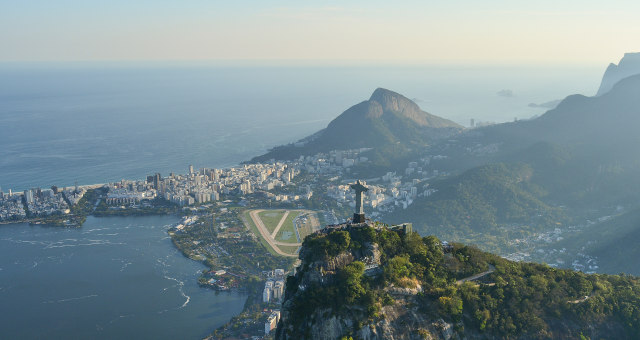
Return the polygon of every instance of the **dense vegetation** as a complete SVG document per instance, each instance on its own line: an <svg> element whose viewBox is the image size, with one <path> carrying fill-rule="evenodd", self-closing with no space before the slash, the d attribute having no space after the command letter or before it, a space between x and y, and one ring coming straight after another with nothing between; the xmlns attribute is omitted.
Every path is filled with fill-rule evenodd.
<svg viewBox="0 0 640 340"><path fill-rule="evenodd" d="M563 247L569 249L582 249L582 251L597 257L598 264L603 272L612 274L621 272L628 273L635 275L640 275L640 262L636 260L640 257L640 247L638 247L638 240L640 240L640 207L629 211L624 211L620 214L600 223L593 224L587 227L578 234L559 243L557 247Z"/></svg>
<svg viewBox="0 0 640 340"><path fill-rule="evenodd" d="M312 315L336 315L342 318L351 318L356 320L355 331L362 326L379 320L382 306L393 304L394 296L383 288L392 286L410 288L422 287L422 292L415 295L415 302L422 313L433 320L442 319L455 325L455 331L461 334L474 334L488 337L515 338L577 338L581 336L631 338L640 333L640 283L637 278L629 276L592 275L566 270L561 270L538 264L512 262L468 246L453 244L445 254L438 239L433 236L421 237L416 233L406 235L383 228L378 230L368 227L312 235L306 238L301 252L302 266L298 275L288 278L285 307L288 311L291 337L306 337L305 330L314 323ZM366 275L361 258L371 243L377 243L380 251L380 271L375 275ZM332 272L324 272L325 280L309 280L309 273L345 254L350 254L357 260L338 267ZM455 282L474 273L489 272L477 282Z"/></svg>
<svg viewBox="0 0 640 340"><path fill-rule="evenodd" d="M497 163L471 169L459 175L433 183L431 187L438 191L429 197L417 200L408 209L397 211L387 217L394 222L400 222L408 220L419 221L413 224L420 231L435 234L450 240L473 240L473 235L478 234L496 233L496 226L511 224L526 224L534 231L567 220L563 210L549 206L543 201L546 191L530 181L535 171L529 166L522 163L511 164Z"/></svg>
<svg viewBox="0 0 640 340"><path fill-rule="evenodd" d="M92 189L87 190L83 197L79 200L77 204L71 207L71 213L75 215L81 215L86 216L90 215L93 211L97 200L107 193L108 190L103 187L102 188Z"/></svg>

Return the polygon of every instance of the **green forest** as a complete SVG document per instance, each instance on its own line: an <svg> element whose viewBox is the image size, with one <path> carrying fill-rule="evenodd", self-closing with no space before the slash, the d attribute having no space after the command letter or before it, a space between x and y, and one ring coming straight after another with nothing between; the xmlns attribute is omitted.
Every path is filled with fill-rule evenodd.
<svg viewBox="0 0 640 340"><path fill-rule="evenodd" d="M621 338L631 338L640 333L640 283L637 278L626 275L600 275L557 269L541 264L512 262L469 246L453 244L444 248L435 236L422 237L416 233L404 234L384 228L355 228L312 235L305 239L301 254L302 264L297 275L288 278L285 305L290 315L288 335L294 338L307 336L304 325L312 324L315 312L322 311L322 315L335 315L356 320L354 330L380 319L380 307L394 303L394 296L384 289L390 286L408 288L423 287L414 299L420 312L432 319L443 319L455 325L457 334L477 334L492 338L587 338L592 335ZM340 256L351 253L357 260L365 246L376 243L380 252L380 269L376 275L366 275L364 262L356 260L325 274L326 280L310 284L302 281L306 274L318 268L318 264L330 262ZM463 278L482 272L490 273L476 281L458 282ZM301 284L307 285L301 290Z"/></svg>

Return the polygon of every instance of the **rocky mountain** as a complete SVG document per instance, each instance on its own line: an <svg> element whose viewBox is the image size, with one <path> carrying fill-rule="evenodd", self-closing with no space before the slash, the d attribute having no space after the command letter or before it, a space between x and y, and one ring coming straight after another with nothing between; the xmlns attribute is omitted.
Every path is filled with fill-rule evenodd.
<svg viewBox="0 0 640 340"><path fill-rule="evenodd" d="M596 95L597 96L602 95L612 89L615 84L621 80L629 76L640 74L640 53L626 53L617 65L612 63L607 68L603 76L600 87Z"/></svg>
<svg viewBox="0 0 640 340"><path fill-rule="evenodd" d="M567 97L556 108L533 120L498 125L474 130L465 137L460 138L463 143L470 144L476 143L498 145L500 150L485 162L522 162L530 165L533 169L531 181L545 188L557 203L572 206L577 204L608 205L620 204L639 198L634 192L640 192L639 182L640 162L637 151L640 144L640 136L637 132L640 125L640 74L622 79L608 92L598 97L588 97L577 95Z"/></svg>
<svg viewBox="0 0 640 340"><path fill-rule="evenodd" d="M378 87L373 93L369 99L353 106L331 121L326 128L293 144L275 147L266 154L255 158L251 161L262 161L270 159L291 159L303 155L308 155L338 149L372 148L383 150L389 150L388 155L401 153L413 147L420 147L440 138L448 137L461 131L461 126L449 120L428 113L420 109L418 105L409 99L395 92Z"/></svg>
<svg viewBox="0 0 640 340"><path fill-rule="evenodd" d="M473 339L575 339L602 338L633 339L640 333L640 281L631 276L592 275L566 270L558 270L545 265L512 262L461 244L443 245L434 236L422 237L416 233L372 222L367 224L334 226L306 237L300 255L301 263L295 275L288 277L280 322L275 335L276 339Z"/></svg>

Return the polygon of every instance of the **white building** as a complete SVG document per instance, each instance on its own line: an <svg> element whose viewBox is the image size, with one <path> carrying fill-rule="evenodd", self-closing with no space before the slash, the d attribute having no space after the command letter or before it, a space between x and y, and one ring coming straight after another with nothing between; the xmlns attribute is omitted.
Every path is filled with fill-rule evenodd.
<svg viewBox="0 0 640 340"><path fill-rule="evenodd" d="M276 300L281 300L283 296L284 290L284 281L280 280L277 280L273 288L273 299Z"/></svg>
<svg viewBox="0 0 640 340"><path fill-rule="evenodd" d="M276 328L280 318L280 312L279 310L275 310L270 315L265 323L265 335L268 335L271 331L272 330Z"/></svg>
<svg viewBox="0 0 640 340"><path fill-rule="evenodd" d="M265 303L269 303L271 300L271 294L272 292L270 288L266 287L265 287L263 291L263 302Z"/></svg>

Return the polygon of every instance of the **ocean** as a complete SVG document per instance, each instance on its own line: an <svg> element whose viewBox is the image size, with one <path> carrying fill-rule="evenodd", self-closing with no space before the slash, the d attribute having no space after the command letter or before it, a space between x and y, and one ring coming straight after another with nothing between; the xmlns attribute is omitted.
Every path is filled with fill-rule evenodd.
<svg viewBox="0 0 640 340"><path fill-rule="evenodd" d="M424 110L468 126L469 120L502 122L543 114L546 109L529 107L528 103L543 103L577 93L591 95L596 92L604 66L392 66L265 66L171 63L84 63L34 64L1 63L0 68L0 186L3 191L102 183L124 179L142 179L153 173L185 173L190 163L197 167L229 167L257 155L276 145L292 142L317 131L350 106L367 99L377 87L388 88L416 101ZM0 225L0 327L3 338L201 338L242 310L245 296L233 293L220 294L198 287L197 278L204 265L181 256L165 232L176 219L172 216L89 218L81 229L62 229L22 224Z"/></svg>
<svg viewBox="0 0 640 340"><path fill-rule="evenodd" d="M6 193L9 189L19 191L34 187L66 186L101 183L123 179L141 179L157 171L166 176L169 172L185 173L191 163L197 168L232 166L261 153L274 146L295 141L320 129L350 106L367 99L377 87L388 88L415 100L424 110L468 126L470 120L501 122L527 118L544 113L545 109L528 107L528 103L543 103L577 93L591 95L596 93L604 67L572 66L343 66L229 66L214 64L69 63L37 64L0 63L0 186Z"/></svg>

